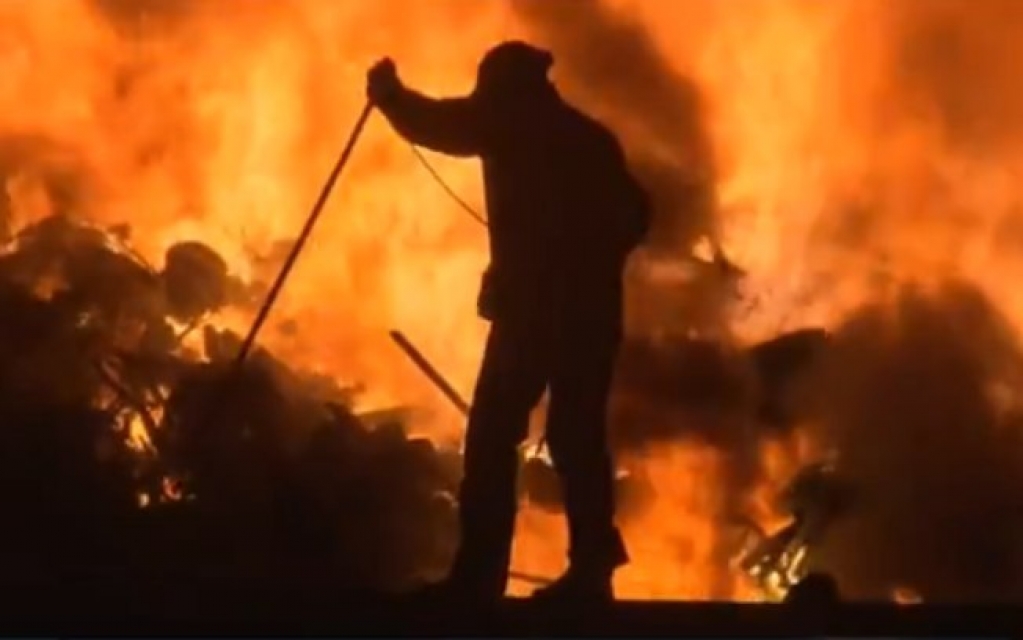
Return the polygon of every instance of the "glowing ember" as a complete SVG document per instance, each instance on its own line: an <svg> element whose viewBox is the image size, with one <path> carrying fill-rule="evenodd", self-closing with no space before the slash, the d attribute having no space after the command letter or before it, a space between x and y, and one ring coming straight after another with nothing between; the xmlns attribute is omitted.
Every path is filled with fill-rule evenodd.
<svg viewBox="0 0 1023 640"><path fill-rule="evenodd" d="M894 590L892 595L893 599L897 604L904 605L911 605L923 603L923 600L919 593L912 589L907 587L899 587Z"/></svg>
<svg viewBox="0 0 1023 640"><path fill-rule="evenodd" d="M152 450L153 446L143 419L139 414L133 414L130 420L126 436L127 445L133 450L140 453Z"/></svg>

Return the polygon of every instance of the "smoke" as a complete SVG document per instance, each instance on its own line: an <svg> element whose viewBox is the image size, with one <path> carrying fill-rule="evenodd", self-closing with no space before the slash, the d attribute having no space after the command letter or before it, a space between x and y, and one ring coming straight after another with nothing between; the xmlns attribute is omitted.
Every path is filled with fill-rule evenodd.
<svg viewBox="0 0 1023 640"><path fill-rule="evenodd" d="M436 3L382 7L317 1L207 3L162 1L68 0L57 10L30 2L3 3L0 36L0 171L2 236L29 231L0 255L0 290L10 314L0 328L0 435L8 514L25 526L1 540L5 558L44 573L75 564L108 563L120 567L219 562L234 566L298 562L313 572L325 568L362 586L405 584L451 546L449 491L459 458L405 433L407 412L381 417L362 414L365 395L344 393L366 378L379 396L370 406L433 398L433 390L387 341L387 329L398 325L445 359L441 368L461 370L460 351L474 368L477 355L471 331L475 256L486 246L477 229L446 209L443 193L431 198L407 149L384 127L370 126L262 339L286 352L289 365L257 353L253 386L237 397L238 419L204 430L212 372L197 358L195 332L183 347L165 314L203 297L190 258L181 263L182 238L205 241L246 285L280 268L279 254L261 264L257 257L291 244L364 99L364 68L389 49L415 66L448 70L479 33L418 63L422 26L486 13L473 9L435 17ZM162 456L126 451L125 411L131 400L147 403ZM202 498L170 500L153 468L139 480L136 466L177 465ZM108 412L92 410L114 395L95 364L128 363L112 377L140 374L150 381L119 380L128 390ZM165 269L156 271L111 246L124 245L99 225L114 222L133 232L131 248ZM248 299L209 319L218 328L249 325L253 310ZM95 448L130 462L112 479ZM209 331L199 351L216 361L211 344L219 332ZM169 372L174 381L153 388L153 379ZM44 518L39 505L59 506Z"/></svg>
<svg viewBox="0 0 1023 640"><path fill-rule="evenodd" d="M177 0L170 2L163 0L92 0L97 11L115 26L129 31L150 28L166 29L184 21L195 11L197 3L192 0Z"/></svg>
<svg viewBox="0 0 1023 640"><path fill-rule="evenodd" d="M908 585L937 600L1018 598L1023 581L1019 509L1023 502L1023 434L1015 392L1023 363L1018 338L1022 311L1011 283L1019 272L1021 79L1019 65L1023 9L1013 1L749 2L712 10L706 2L675 3L670 9L634 3L619 11L606 2L551 3L521 0L512 3L531 36L554 51L564 90L620 131L646 186L655 194L661 225L654 241L685 250L700 233L726 223L761 302L749 315L725 316L730 330L758 336L820 320L834 331L834 341L801 384L799 402L819 448L836 447L843 471L858 488L858 506L825 540L818 562L836 574L851 596L887 597L896 586ZM654 398L658 386L643 382L668 433L713 434L739 467L759 464L757 456L742 456L743 440L760 437L721 407L748 405L742 397L722 400L710 416L671 414L673 401ZM730 386L692 350L677 355L655 341L639 368L646 377L671 369L670 381L684 380L687 369L711 387L697 394L708 403ZM663 291L634 293L633 306L698 316L701 298L674 309ZM676 37L668 48L654 41L663 31ZM706 188L698 198L681 186L695 184ZM729 500L738 500L751 485L742 482ZM738 478L757 476L748 468L734 470ZM679 407L679 388L667 391ZM643 424L659 424L652 413Z"/></svg>
<svg viewBox="0 0 1023 640"><path fill-rule="evenodd" d="M677 572L691 577L671 594L707 594L701 562L714 555L714 576L724 572L715 525L763 479L758 389L746 353L718 336L763 339L800 326L824 324L838 336L800 393L820 444L841 449L843 470L859 488L860 506L826 540L820 559L853 594L882 595L898 581L940 598L997 597L1020 582L1012 512L1019 503L1020 412L1010 401L1019 381L1018 328L1023 320L1016 284L1023 275L1019 182L1021 82L1018 59L1023 11L1014 0L905 0L621 2L518 0L505 4L468 2L327 3L317 0L216 3L109 0L67 1L60 11L26 0L2 4L0 112L0 224L17 229L56 210L132 224L140 251L153 258L182 237L206 240L235 269L255 278L273 273L280 256L258 261L293 236L361 105L364 68L376 57L393 54L410 82L433 94L457 93L468 87L478 56L504 34L503 15L509 7L533 40L554 50L559 87L620 134L637 175L654 196L657 216L652 245L672 257L688 254L698 237L723 229L726 247L750 273L748 284L761 303L747 314L731 313L723 281L702 273L685 296L643 264L629 291L628 313L647 341L628 345L614 434L629 451L656 443L666 463L649 463L662 510L635 522L636 539L665 545L645 566L673 576L663 558L683 557ZM401 327L464 389L476 369L480 331L470 320L485 243L385 128L371 126L274 318L302 328L287 339L272 326L265 336L286 361L369 382L401 399L433 406L433 390L389 347L386 330ZM345 562L382 553L384 532L399 540L425 499L400 497L413 483L395 490L380 457L366 454L366 479L345 480L332 516L354 511L359 488L370 485L387 515L343 544ZM478 185L477 168L444 163L440 169L470 201ZM713 334L705 343L684 341L695 324ZM706 463L696 439L724 455Z"/></svg>
<svg viewBox="0 0 1023 640"><path fill-rule="evenodd" d="M708 232L713 222L713 204L710 198L714 177L714 160L704 127L700 94L693 82L676 71L661 54L641 24L595 0L570 3L553 3L540 0L512 0L512 6L532 36L555 54L555 73L564 80L565 90L608 121L623 137L638 176L653 196L657 218L653 242L687 251L696 239Z"/></svg>
<svg viewBox="0 0 1023 640"><path fill-rule="evenodd" d="M167 252L165 269L156 271L136 260L125 244L103 230L58 214L23 229L0 257L0 298L8 312L0 322L0 482L5 515L13 524L0 535L0 554L15 574L54 575L73 567L104 567L123 572L217 566L279 572L282 564L312 572L328 570L358 586L399 587L445 564L453 538L450 495L457 477L457 456L406 435L403 412L357 417L350 406L357 391L339 387L334 380L290 368L259 348L239 371L232 364L242 338L202 322L226 303L231 278L221 257L200 242L179 243ZM201 327L202 339L186 347L170 320Z"/></svg>
<svg viewBox="0 0 1023 640"><path fill-rule="evenodd" d="M55 211L80 213L87 210L91 195L92 175L85 161L75 150L43 136L33 135L0 135L0 183L6 188L0 195L0 242L8 240L13 230Z"/></svg>
<svg viewBox="0 0 1023 640"><path fill-rule="evenodd" d="M822 565L834 570L851 596L883 597L898 585L910 585L930 600L1017 599L1023 588L1023 518L1023 424L1015 391L1006 399L1005 390L1018 388L1023 356L1013 332L990 302L969 285L952 283L931 291L903 288L890 304L874 304L859 311L837 330L821 384L820 438L838 449L842 473L853 480L856 490L854 513L837 525L820 550Z"/></svg>
<svg viewBox="0 0 1023 640"><path fill-rule="evenodd" d="M848 118L863 147L871 150L841 189L871 201L866 207L820 219L817 229L869 219L855 235L822 233L815 240L855 251L881 249L891 270L889 283L863 287L860 305L836 327L835 345L817 388L821 439L838 449L842 467L861 492L855 510L825 541L819 562L835 571L850 595L879 597L906 583L932 600L1019 599L1023 585L1020 507L1023 503L1023 436L1017 392L1020 382L1019 307L1009 285L1019 268L1014 236L999 231L1019 224L1020 191L1012 178L1019 172L1021 77L1017 64L1023 15L1017 2L930 2L861 3L848 8L843 33L876 33L862 44L863 55L846 54ZM861 257L841 266L849 274L866 263Z"/></svg>
<svg viewBox="0 0 1023 640"><path fill-rule="evenodd" d="M977 3L960 0L940 0L936 2L894 2L884 24L894 45L891 52L891 80L893 87L905 97L899 103L921 110L939 126L951 148L960 153L998 155L1019 147L1019 113L1023 92L1019 89L1023 74L1013 61L1019 50L1019 39L1023 32L1023 7L1011 1L993 0Z"/></svg>

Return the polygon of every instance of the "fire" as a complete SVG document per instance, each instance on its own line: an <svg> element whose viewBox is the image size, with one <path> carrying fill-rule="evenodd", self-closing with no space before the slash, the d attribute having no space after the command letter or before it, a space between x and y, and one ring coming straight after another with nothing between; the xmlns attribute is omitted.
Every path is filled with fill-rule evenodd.
<svg viewBox="0 0 1023 640"><path fill-rule="evenodd" d="M126 440L130 449L141 453L151 451L152 447L152 443L142 416L138 414L134 414L130 418Z"/></svg>
<svg viewBox="0 0 1023 640"><path fill-rule="evenodd" d="M513 4L450 0L435 3L278 0L182 3L180 10L147 3L152 15L112 0L61 0L60 9L32 0L11 0L0 7L0 133L40 139L37 157L6 185L18 224L42 217L50 207L32 186L46 171L81 181L74 210L97 221L131 221L133 241L155 265L169 245L185 238L206 240L249 283L271 280L363 104L363 70L380 55L393 54L409 81L435 94L465 92L472 82L476 59L494 41L523 32ZM857 305L878 295L880 277L925 281L964 275L997 296L1015 323L1023 322L1023 301L1012 286L1022 266L999 233L1015 220L1017 166L1006 152L987 156L962 148L940 124L933 96L903 88L890 69L899 53L883 34L898 29L911 2L780 0L610 3L647 29L672 68L693 78L709 100L708 129L721 166L717 188L726 248L750 273L746 293L760 301L753 312L731 318L738 337L751 341L806 324L834 325ZM457 439L462 421L389 343L387 330L400 327L462 391L471 389L486 326L474 318L477 280L487 260L484 234L434 183L387 126L373 120L261 339L283 359L367 386L367 406L399 402L423 408L415 428L439 440ZM619 592L626 597L757 598L757 593L723 558L724 517L717 488L724 474L721 452L681 442L652 452L641 462L659 491L652 505L623 523L636 561L619 576ZM516 569L551 576L562 567L564 535L557 517L526 507L520 519ZM807 455L804 449L783 455L765 444L766 476L753 499L758 520L773 521L768 499ZM481 210L481 190L474 163L430 157L452 187ZM252 314L232 313L217 321L243 331ZM130 437L142 448L145 434L136 419Z"/></svg>
<svg viewBox="0 0 1023 640"><path fill-rule="evenodd" d="M914 605L922 603L923 601L920 595L913 589L906 587L898 587L893 590L893 599L897 604L904 605Z"/></svg>

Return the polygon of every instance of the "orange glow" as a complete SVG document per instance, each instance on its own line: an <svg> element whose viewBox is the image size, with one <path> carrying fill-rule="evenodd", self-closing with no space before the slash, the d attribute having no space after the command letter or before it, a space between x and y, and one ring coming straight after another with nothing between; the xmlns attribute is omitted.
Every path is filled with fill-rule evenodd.
<svg viewBox="0 0 1023 640"><path fill-rule="evenodd" d="M240 277L269 282L299 229L363 104L364 71L378 56L393 55L408 82L437 95L470 89L476 61L488 45L524 31L509 3L468 0L409 1L237 0L185 3L145 21L111 17L99 7L130 7L130 2L60 0L59 7L37 0L5 0L0 9L0 136L40 139L5 186L15 224L22 225L53 210L38 186L45 174L73 173L81 183L74 211L103 223L130 222L133 243L158 267L165 249L179 239L201 239L216 247ZM859 304L881 294L881 276L926 282L957 275L980 283L1017 325L1023 323L1022 262L1017 256L1020 156L1011 142L978 152L941 126L933 95L907 88L893 69L898 52L884 34L898 26L904 4L882 0L673 0L612 2L647 28L673 68L692 76L708 99L708 129L721 163L718 190L725 247L750 273L745 290L761 304L730 320L739 337L750 342L808 324L834 325ZM468 398L487 326L475 318L476 287L487 258L484 234L435 184L381 119L373 118L261 338L287 362L335 375L343 384L365 383L367 408L396 402L420 407L413 429L445 442L459 439L461 418L389 341L388 329L400 328ZM651 451L641 462L659 492L650 507L623 523L635 561L617 578L622 597L758 598L723 552L724 512L718 489L724 474L721 452L686 442ZM564 532L558 517L525 507L514 557L519 571L554 576L563 563ZM766 528L779 522L770 501L809 451L800 443L763 445L766 478L750 499L749 509ZM475 163L430 157L455 190L482 210L481 188ZM227 313L216 322L245 329L255 309ZM282 331L284 321L296 321L299 332Z"/></svg>
<svg viewBox="0 0 1023 640"><path fill-rule="evenodd" d="M923 601L920 595L912 589L905 587L898 587L893 592L893 599L897 604L904 605L912 605L922 603Z"/></svg>

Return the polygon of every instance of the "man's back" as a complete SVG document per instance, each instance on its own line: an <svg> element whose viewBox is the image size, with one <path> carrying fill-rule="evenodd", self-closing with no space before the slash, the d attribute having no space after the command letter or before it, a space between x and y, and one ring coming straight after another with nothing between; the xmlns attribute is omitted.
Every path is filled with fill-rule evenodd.
<svg viewBox="0 0 1023 640"><path fill-rule="evenodd" d="M557 303L572 307L602 305L609 310L618 303L621 272L626 256L641 240L648 224L648 204L644 192L632 179L617 141L607 129L564 102L546 76L547 61L543 53L514 46L497 48L482 61L476 91L464 98L432 99L404 87L398 79L392 63L384 62L371 74L370 90L377 105L399 133L412 142L449 155L482 158L490 232L491 265L486 285L498 307L522 311Z"/></svg>
<svg viewBox="0 0 1023 640"><path fill-rule="evenodd" d="M567 279L577 291L584 281L618 279L625 258L646 232L647 214L645 196L628 173L623 154L614 136L604 127L552 94L534 104L518 105L518 111L495 110L484 116L491 143L482 155L491 233L491 252L494 268L528 287Z"/></svg>

